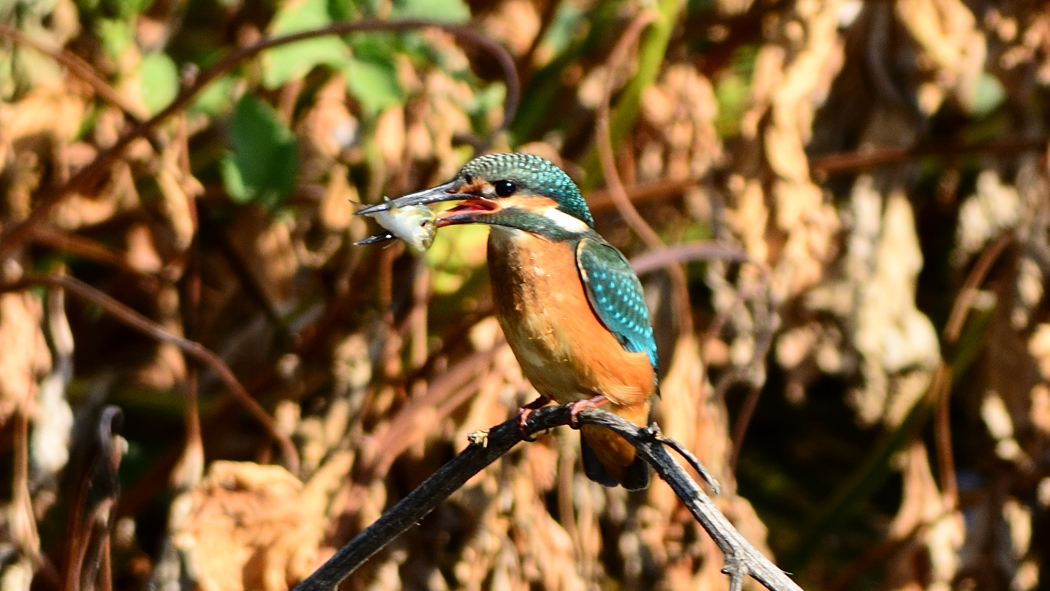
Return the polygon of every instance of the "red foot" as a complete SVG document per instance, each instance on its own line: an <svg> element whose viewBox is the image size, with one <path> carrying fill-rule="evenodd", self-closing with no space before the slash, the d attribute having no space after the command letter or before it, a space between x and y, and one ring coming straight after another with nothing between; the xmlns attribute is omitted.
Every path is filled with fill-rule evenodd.
<svg viewBox="0 0 1050 591"><path fill-rule="evenodd" d="M585 399L572 402L568 406L570 410L570 419L569 424L572 429L579 429L578 414L583 408L596 407L610 402L605 396L599 395L589 399Z"/></svg>
<svg viewBox="0 0 1050 591"><path fill-rule="evenodd" d="M516 415L519 431L523 440L528 442L535 441L535 438L529 435L526 429L527 420L533 411L546 405L551 401L548 398L542 396L520 408Z"/></svg>

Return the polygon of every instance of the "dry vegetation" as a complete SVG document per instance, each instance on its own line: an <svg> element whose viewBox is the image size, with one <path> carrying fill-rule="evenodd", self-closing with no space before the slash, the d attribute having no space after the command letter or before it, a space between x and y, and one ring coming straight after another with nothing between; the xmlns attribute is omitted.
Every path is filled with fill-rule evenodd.
<svg viewBox="0 0 1050 591"><path fill-rule="evenodd" d="M530 150L559 162L584 187L602 233L636 261L646 283L660 348L663 395L653 419L706 462L722 485L721 508L751 542L769 551L806 589L1037 589L1050 582L1050 208L1046 159L1050 89L1050 10L1043 2L968 0L561 0L266 0L0 0L0 483L0 589L288 589L465 445L467 433L504 421L531 393L491 314L481 228L443 230L423 259L394 247L353 247L376 228L353 216L353 202L370 203L445 180L477 150ZM720 589L722 557L662 481L638 495L594 485L578 469L577 434L562 428L514 450L348 579L345 588L447 590ZM222 60L268 37L340 23L430 17L469 28L332 34ZM477 32L505 46L521 77L520 93L507 81L496 53L477 44ZM504 130L504 105L517 101L517 113Z"/></svg>

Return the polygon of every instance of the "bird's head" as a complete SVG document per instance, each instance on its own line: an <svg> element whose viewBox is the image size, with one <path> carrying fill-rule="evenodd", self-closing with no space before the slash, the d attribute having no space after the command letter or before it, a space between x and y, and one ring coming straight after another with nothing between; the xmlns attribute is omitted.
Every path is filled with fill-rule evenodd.
<svg viewBox="0 0 1050 591"><path fill-rule="evenodd" d="M470 160L449 182L367 208L357 213L366 215L392 208L449 201L461 201L455 208L437 214L437 226L479 223L525 231L555 239L569 238L593 229L593 219L578 188L566 173L548 160L530 154L510 153L486 155Z"/></svg>

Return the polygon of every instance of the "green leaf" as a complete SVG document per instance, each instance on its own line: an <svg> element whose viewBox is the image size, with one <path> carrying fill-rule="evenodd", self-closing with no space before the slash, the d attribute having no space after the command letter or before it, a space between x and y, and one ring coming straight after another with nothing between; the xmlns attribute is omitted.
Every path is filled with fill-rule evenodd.
<svg viewBox="0 0 1050 591"><path fill-rule="evenodd" d="M993 112L1005 101L1006 93L1004 85L995 76L988 72L982 72L977 82L973 97L968 106L970 115L978 118L986 116Z"/></svg>
<svg viewBox="0 0 1050 591"><path fill-rule="evenodd" d="M715 81L714 91L718 107L718 112L715 126L720 137L724 138L737 136L740 132L740 122L749 106L748 99L751 92L751 82L757 56L757 47L746 45L738 48L732 56L730 66Z"/></svg>
<svg viewBox="0 0 1050 591"><path fill-rule="evenodd" d="M170 104L177 94L179 85L179 79L177 66L169 56L163 53L156 53L143 56L139 71L139 83L143 99L150 112L154 114Z"/></svg>
<svg viewBox="0 0 1050 591"><path fill-rule="evenodd" d="M107 12L111 15L121 19L129 19L147 10L153 2L153 0L103 0L102 5Z"/></svg>
<svg viewBox="0 0 1050 591"><path fill-rule="evenodd" d="M190 108L190 112L204 114L212 117L229 112L232 108L233 104L232 98L234 85L234 78L230 76L224 76L207 85L197 96Z"/></svg>
<svg viewBox="0 0 1050 591"><path fill-rule="evenodd" d="M344 67L349 56L349 52L345 44L336 36L326 36L285 45L269 50L263 54L263 83L265 87L272 89L283 85L293 79L301 78L317 65L328 65L336 68ZM331 24L325 0L302 0L285 4L276 15L269 32L271 36L278 36L306 30L321 28Z"/></svg>
<svg viewBox="0 0 1050 591"><path fill-rule="evenodd" d="M433 269L432 288L435 293L445 295L455 293L463 286L474 270L483 264L486 250L485 245L488 238L488 229L481 225L466 225L455 228L452 232L440 231L435 234L433 245L423 256L429 266Z"/></svg>
<svg viewBox="0 0 1050 591"><path fill-rule="evenodd" d="M575 34L580 24L585 21L586 17L584 10L575 4L567 3L562 3L557 8L553 19L542 40L545 49L552 57L562 53L569 48Z"/></svg>
<svg viewBox="0 0 1050 591"><path fill-rule="evenodd" d="M133 44L133 34L132 21L120 19L112 19L100 18L95 21L95 31L107 55L115 61L119 61L126 49Z"/></svg>
<svg viewBox="0 0 1050 591"><path fill-rule="evenodd" d="M476 91L470 109L471 115L480 116L485 116L489 113L502 107L506 99L506 86L501 83L493 83Z"/></svg>
<svg viewBox="0 0 1050 591"><path fill-rule="evenodd" d="M448 23L463 23L469 20L471 16L469 6L462 0L395 0L392 11L392 16L399 18L419 18Z"/></svg>
<svg viewBox="0 0 1050 591"><path fill-rule="evenodd" d="M328 12L332 19L336 21L344 21L358 19L362 18L361 9L356 0L329 0L328 5Z"/></svg>
<svg viewBox="0 0 1050 591"><path fill-rule="evenodd" d="M225 156L220 168L226 190L235 201L243 203L252 202L273 209L281 205L294 189L298 170L298 148L294 135L280 120L275 112L270 106L254 96L246 95L237 103L231 123L232 150Z"/></svg>
<svg viewBox="0 0 1050 591"><path fill-rule="evenodd" d="M11 69L4 73L10 75L10 81L14 85L9 87L6 81L0 85L6 88L10 88L11 93L28 90L43 85L61 85L66 75L52 58L36 51L17 47L7 55L11 58L9 64Z"/></svg>
<svg viewBox="0 0 1050 591"><path fill-rule="evenodd" d="M404 93L397 79L397 75L392 56L387 60L359 57L355 56L349 60L346 68L347 78L347 89L353 96L359 100L366 111L372 113L376 113L391 105L398 103L403 99Z"/></svg>

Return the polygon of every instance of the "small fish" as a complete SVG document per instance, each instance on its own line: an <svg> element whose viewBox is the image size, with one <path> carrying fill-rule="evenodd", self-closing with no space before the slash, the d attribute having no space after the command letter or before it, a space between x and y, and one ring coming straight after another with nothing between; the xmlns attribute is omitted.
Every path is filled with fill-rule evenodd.
<svg viewBox="0 0 1050 591"><path fill-rule="evenodd" d="M432 210L424 205L415 205L404 207L392 207L387 210L366 214L376 219L378 223L390 232L375 235L355 243L357 245L373 244L399 238L419 253L423 253L432 245L435 234L437 230L436 215ZM390 201L385 196L383 201Z"/></svg>

